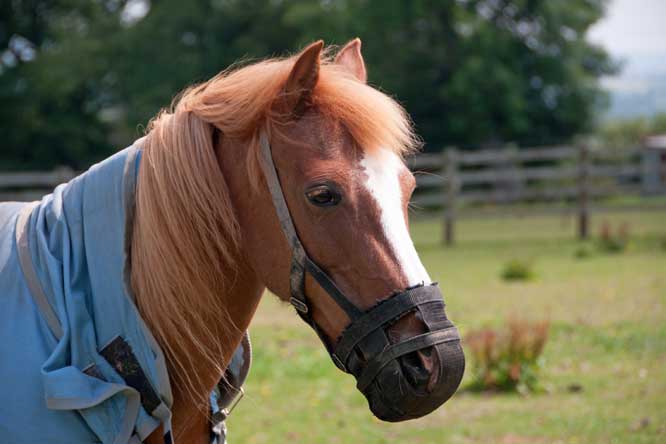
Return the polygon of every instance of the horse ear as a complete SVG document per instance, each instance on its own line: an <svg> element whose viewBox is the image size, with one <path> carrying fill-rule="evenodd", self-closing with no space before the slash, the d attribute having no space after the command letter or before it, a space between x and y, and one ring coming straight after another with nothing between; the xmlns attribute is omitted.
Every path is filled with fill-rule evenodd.
<svg viewBox="0 0 666 444"><path fill-rule="evenodd" d="M367 80L367 74L364 61L361 52L361 40L356 38L347 43L338 53L335 59L335 63L344 67L360 81L366 84Z"/></svg>
<svg viewBox="0 0 666 444"><path fill-rule="evenodd" d="M286 111L298 115L302 113L307 103L318 80L320 64L320 58L324 42L320 40L311 44L305 49L300 54L292 69L285 86L282 105Z"/></svg>

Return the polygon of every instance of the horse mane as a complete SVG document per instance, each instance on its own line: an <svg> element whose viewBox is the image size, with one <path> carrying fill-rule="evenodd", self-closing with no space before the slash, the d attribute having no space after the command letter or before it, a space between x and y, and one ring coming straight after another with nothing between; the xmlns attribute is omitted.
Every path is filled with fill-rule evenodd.
<svg viewBox="0 0 666 444"><path fill-rule="evenodd" d="M221 360L225 340L237 328L227 314L222 296L236 268L235 260L240 243L238 226L224 178L216 160L214 141L216 128L226 137L241 141L247 150L248 177L256 184L261 176L259 165L259 131L277 132L286 119L273 105L280 96L297 56L276 58L243 66L232 67L206 82L183 91L169 108L163 110L150 122L144 142L137 189L135 221L131 254L133 289L137 295L138 308L167 355L170 365L179 370L175 382L183 387L193 396L200 396L201 382L193 370L196 364L218 368L221 375L226 365ZM320 113L338 121L347 129L359 147L368 151L383 147L403 156L419 144L405 111L390 97L359 81L342 67L334 63L329 47L322 58L319 79L309 101Z"/></svg>

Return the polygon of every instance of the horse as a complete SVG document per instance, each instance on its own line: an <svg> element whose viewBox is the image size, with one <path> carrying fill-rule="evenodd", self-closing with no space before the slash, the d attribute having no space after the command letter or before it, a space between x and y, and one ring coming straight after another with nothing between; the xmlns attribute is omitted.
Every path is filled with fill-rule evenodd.
<svg viewBox="0 0 666 444"><path fill-rule="evenodd" d="M210 397L240 345L265 289L287 303L316 331L337 367L354 376L374 415L391 423L420 417L435 410L455 393L464 372L464 358L457 329L446 316L441 292L423 267L409 234L407 207L416 182L403 159L420 146L406 112L395 100L369 85L359 38L336 50L317 41L291 57L269 59L227 69L211 79L182 91L171 106L152 119L144 136L130 146L34 204L0 204L0 285L6 316L0 315L0 334L6 335L0 348L0 436L2 441L88 442L211 443ZM19 419L34 415L37 421L29 426Z"/></svg>

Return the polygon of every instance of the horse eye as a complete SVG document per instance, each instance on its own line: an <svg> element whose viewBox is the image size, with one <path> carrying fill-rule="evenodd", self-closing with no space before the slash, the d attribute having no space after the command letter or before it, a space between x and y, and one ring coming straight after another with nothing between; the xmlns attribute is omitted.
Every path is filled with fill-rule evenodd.
<svg viewBox="0 0 666 444"><path fill-rule="evenodd" d="M320 185L315 187L308 190L305 194L309 201L314 205L322 207L331 206L337 205L341 198L340 194L338 192L326 185Z"/></svg>

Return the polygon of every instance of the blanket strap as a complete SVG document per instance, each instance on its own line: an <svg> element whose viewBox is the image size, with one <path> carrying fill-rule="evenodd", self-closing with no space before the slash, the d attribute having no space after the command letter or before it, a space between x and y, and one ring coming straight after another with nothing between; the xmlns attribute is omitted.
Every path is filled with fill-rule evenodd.
<svg viewBox="0 0 666 444"><path fill-rule="evenodd" d="M50 303L42 287L34 267L31 256L28 231L28 223L33 210L40 202L32 202L24 207L21 211L18 217L15 231L16 235L16 243L19 262L29 289L34 301L38 307L55 338L59 340L63 335L63 330L60 322L53 307Z"/></svg>

